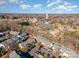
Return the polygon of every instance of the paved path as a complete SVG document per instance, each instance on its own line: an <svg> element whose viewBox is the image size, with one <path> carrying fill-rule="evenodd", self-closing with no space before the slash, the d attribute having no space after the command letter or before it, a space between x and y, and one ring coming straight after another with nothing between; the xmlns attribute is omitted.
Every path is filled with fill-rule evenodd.
<svg viewBox="0 0 79 59"><path fill-rule="evenodd" d="M52 47L57 48L55 49L59 49L60 52L62 49L62 52L66 53L69 57L74 58L79 58L79 52L77 55L76 51L74 51L68 48L65 48L65 47L54 42L52 43L54 43Z"/></svg>

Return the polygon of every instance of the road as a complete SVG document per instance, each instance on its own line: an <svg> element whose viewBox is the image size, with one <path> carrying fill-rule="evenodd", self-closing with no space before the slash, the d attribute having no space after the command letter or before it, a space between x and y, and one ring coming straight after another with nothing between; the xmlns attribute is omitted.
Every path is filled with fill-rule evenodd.
<svg viewBox="0 0 79 59"><path fill-rule="evenodd" d="M67 54L69 57L74 58L79 58L79 52L77 55L76 51L74 51L68 48L65 48L65 47L54 42L52 43L54 43L52 47L53 49L53 47L57 49L59 49L60 53L62 50L62 52Z"/></svg>

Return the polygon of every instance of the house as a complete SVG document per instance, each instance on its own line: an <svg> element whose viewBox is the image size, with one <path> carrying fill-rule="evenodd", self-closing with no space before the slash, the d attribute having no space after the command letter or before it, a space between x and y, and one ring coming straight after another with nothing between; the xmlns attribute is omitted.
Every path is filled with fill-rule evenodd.
<svg viewBox="0 0 79 59"><path fill-rule="evenodd" d="M37 42L36 39L28 39L28 40L19 44L19 46L21 49L26 47L26 44L27 46L30 42L32 44Z"/></svg>
<svg viewBox="0 0 79 59"><path fill-rule="evenodd" d="M48 48L43 46L38 47L38 44L37 47L36 47L29 52L29 54L30 54L36 58L51 58L55 56L50 52Z"/></svg>
<svg viewBox="0 0 79 59"><path fill-rule="evenodd" d="M9 55L10 58L20 58L20 55L16 53L15 49L14 51L12 51Z"/></svg>
<svg viewBox="0 0 79 59"><path fill-rule="evenodd" d="M30 50L35 47L36 40L34 39L28 39L28 40L19 44L20 49L23 51L28 52L26 51Z"/></svg>
<svg viewBox="0 0 79 59"><path fill-rule="evenodd" d="M0 47L6 47L2 44L0 44Z"/></svg>
<svg viewBox="0 0 79 59"><path fill-rule="evenodd" d="M5 32L0 32L0 37L5 36Z"/></svg>

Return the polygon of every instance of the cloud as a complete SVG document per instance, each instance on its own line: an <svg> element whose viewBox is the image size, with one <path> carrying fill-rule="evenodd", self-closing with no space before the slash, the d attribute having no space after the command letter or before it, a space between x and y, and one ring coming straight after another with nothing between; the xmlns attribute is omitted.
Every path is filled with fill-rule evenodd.
<svg viewBox="0 0 79 59"><path fill-rule="evenodd" d="M47 3L52 2L61 2L61 0L47 0Z"/></svg>
<svg viewBox="0 0 79 59"><path fill-rule="evenodd" d="M42 4L37 4L33 5L33 8L37 8L42 6Z"/></svg>
<svg viewBox="0 0 79 59"><path fill-rule="evenodd" d="M47 0L47 3L51 2L51 0Z"/></svg>
<svg viewBox="0 0 79 59"><path fill-rule="evenodd" d="M51 1L47 0L47 4L48 3Z"/></svg>
<svg viewBox="0 0 79 59"><path fill-rule="evenodd" d="M58 2L63 2L60 0L53 0L51 1Z"/></svg>
<svg viewBox="0 0 79 59"><path fill-rule="evenodd" d="M71 4L65 1L64 4L64 5L68 5Z"/></svg>
<svg viewBox="0 0 79 59"><path fill-rule="evenodd" d="M62 1L60 0L48 0L48 2L50 2L47 6L48 8L54 5L54 4L58 4Z"/></svg>
<svg viewBox="0 0 79 59"><path fill-rule="evenodd" d="M17 3L21 0L7 0L11 3Z"/></svg>
<svg viewBox="0 0 79 59"><path fill-rule="evenodd" d="M26 10L30 8L32 6L29 5L21 4L20 7L22 10Z"/></svg>
<svg viewBox="0 0 79 59"><path fill-rule="evenodd" d="M55 4L57 3L55 2L51 2L53 3L50 3L46 6L49 7L50 7L54 5Z"/></svg>
<svg viewBox="0 0 79 59"><path fill-rule="evenodd" d="M22 10L33 9L37 8L41 8L42 6L42 4L37 4L31 5L21 4L20 7Z"/></svg>
<svg viewBox="0 0 79 59"><path fill-rule="evenodd" d="M8 0L11 2L17 2L19 0Z"/></svg>
<svg viewBox="0 0 79 59"><path fill-rule="evenodd" d="M0 0L0 5L5 4L7 2L4 0Z"/></svg>
<svg viewBox="0 0 79 59"><path fill-rule="evenodd" d="M6 0L0 0L0 8L5 8L6 7L5 3L6 5Z"/></svg>
<svg viewBox="0 0 79 59"><path fill-rule="evenodd" d="M3 5L0 5L0 9L5 8L7 7Z"/></svg>
<svg viewBox="0 0 79 59"><path fill-rule="evenodd" d="M52 9L53 10L57 10L58 12L69 11L79 8L79 6L77 5L75 5L66 1L61 2L63 1L61 0L52 0L54 2L49 3L47 6L47 7ZM50 1L50 0L49 0L49 1Z"/></svg>
<svg viewBox="0 0 79 59"><path fill-rule="evenodd" d="M56 8L62 10L72 10L78 8L78 6L76 5L60 5Z"/></svg>

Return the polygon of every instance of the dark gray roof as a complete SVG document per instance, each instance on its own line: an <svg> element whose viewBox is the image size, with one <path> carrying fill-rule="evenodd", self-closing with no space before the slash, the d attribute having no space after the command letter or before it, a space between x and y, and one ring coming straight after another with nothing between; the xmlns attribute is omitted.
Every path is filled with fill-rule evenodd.
<svg viewBox="0 0 79 59"><path fill-rule="evenodd" d="M36 37L36 40L39 42L46 43L44 42L48 42L50 41L46 38L40 37Z"/></svg>

